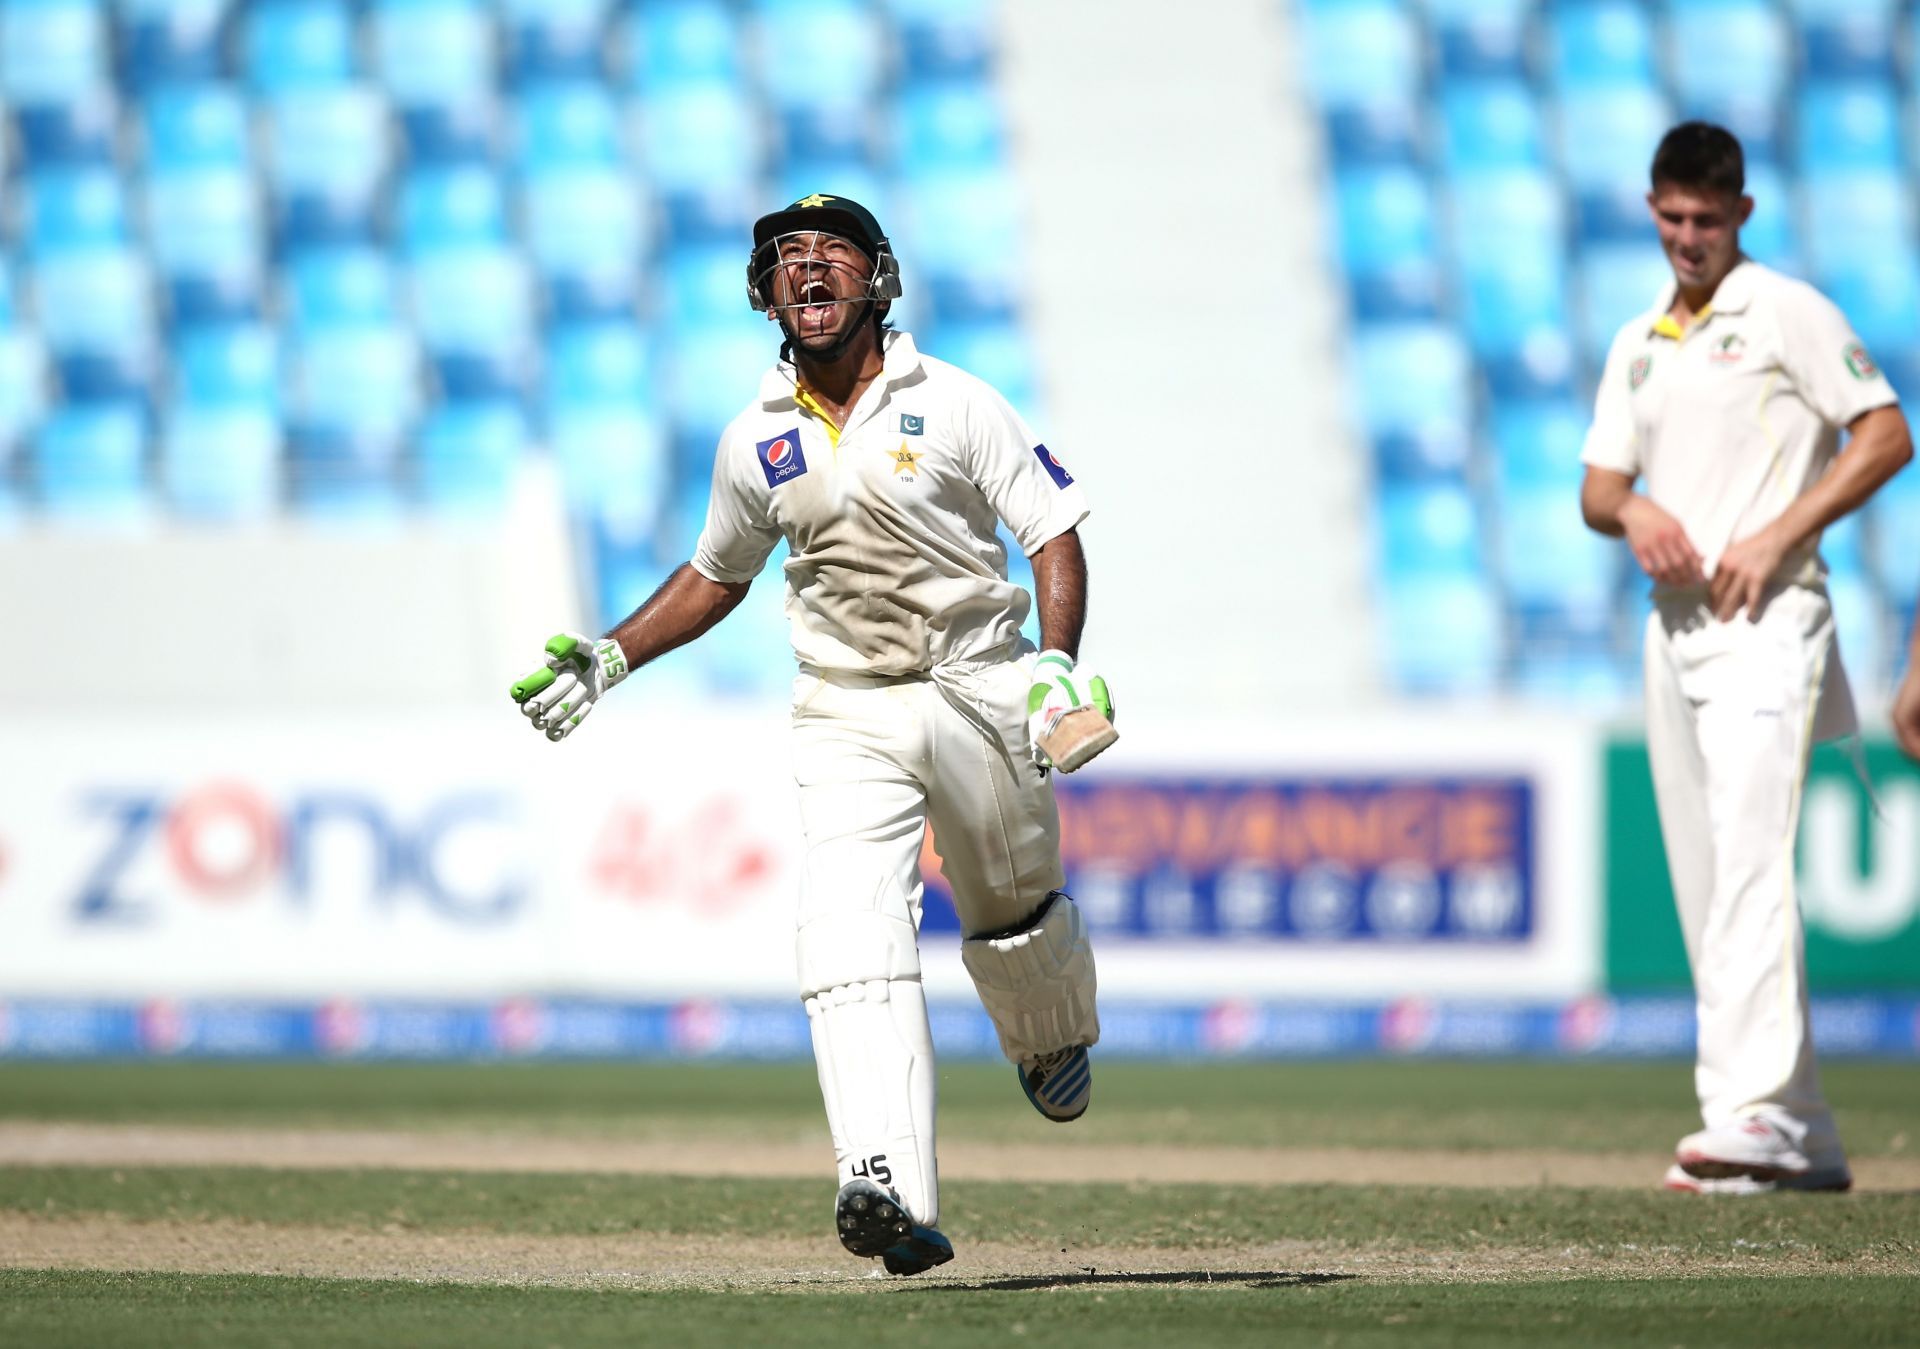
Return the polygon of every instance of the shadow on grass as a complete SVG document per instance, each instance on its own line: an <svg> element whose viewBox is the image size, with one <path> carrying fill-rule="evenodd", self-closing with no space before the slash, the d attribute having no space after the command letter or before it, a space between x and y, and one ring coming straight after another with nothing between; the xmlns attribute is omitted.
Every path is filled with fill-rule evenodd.
<svg viewBox="0 0 1920 1349"><path fill-rule="evenodd" d="M1017 1291L1062 1287L1114 1285L1118 1286L1240 1284L1255 1288L1272 1289L1315 1286L1356 1279L1357 1275L1340 1273L1267 1271L1188 1271L1102 1272L1092 1269L1046 1275L1019 1276L962 1283L944 1283L916 1285L930 1290L951 1291Z"/></svg>

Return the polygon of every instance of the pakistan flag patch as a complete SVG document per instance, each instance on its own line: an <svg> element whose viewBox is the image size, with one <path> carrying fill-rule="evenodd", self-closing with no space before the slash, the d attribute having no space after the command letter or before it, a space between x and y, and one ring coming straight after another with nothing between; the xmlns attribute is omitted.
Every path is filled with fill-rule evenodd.
<svg viewBox="0 0 1920 1349"><path fill-rule="evenodd" d="M1855 378L1865 381L1877 377L1880 371L1862 344L1856 341L1847 345L1843 353L1846 366Z"/></svg>
<svg viewBox="0 0 1920 1349"><path fill-rule="evenodd" d="M1628 373L1630 391L1636 391L1645 381L1650 373L1651 363L1651 356L1643 355L1634 360L1631 364Z"/></svg>

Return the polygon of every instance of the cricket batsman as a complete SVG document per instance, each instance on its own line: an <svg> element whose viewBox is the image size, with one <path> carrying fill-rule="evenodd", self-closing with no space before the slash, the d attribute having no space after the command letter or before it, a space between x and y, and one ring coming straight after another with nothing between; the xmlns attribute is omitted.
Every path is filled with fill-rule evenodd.
<svg viewBox="0 0 1920 1349"><path fill-rule="evenodd" d="M931 822L964 932L962 958L1030 1102L1051 1121L1076 1120L1091 1102L1090 1047L1098 1041L1094 963L1085 922L1064 886L1050 767L1074 769L1114 740L1106 682L1077 661L1088 577L1077 526L1089 514L1079 484L993 387L922 352L885 317L902 290L898 262L875 216L849 198L812 194L756 221L747 273L747 300L782 330L780 357L718 443L707 519L691 559L602 640L566 633L549 641L547 664L512 689L533 727L560 741L630 672L704 633L737 607L779 539L788 542L785 607L799 669L792 693L793 756L806 854L797 921L797 971L838 1166L835 1226L846 1250L907 1276L951 1260L952 1245L938 1229L935 1065L917 946L922 835ZM1030 597L1008 579L999 521L1032 561L1043 651L1021 637Z"/></svg>
<svg viewBox="0 0 1920 1349"><path fill-rule="evenodd" d="M1624 539L1654 587L1644 651L1648 747L1660 821L1698 1006L1696 1085L1704 1128L1681 1139L1665 1185L1688 1192L1754 1194L1782 1188L1845 1191L1851 1172L1819 1079L1809 1019L1803 931L1795 887L1795 843L1807 760L1814 741L1858 733L1818 549L1822 529L1860 506L1913 456L1908 427L1893 391L1838 308L1814 289L1744 257L1738 232L1753 210L1738 140L1718 127L1693 121L1670 130L1652 159L1649 207L1674 278L1650 308L1620 329L1607 360L1585 449L1581 508L1589 527Z"/></svg>

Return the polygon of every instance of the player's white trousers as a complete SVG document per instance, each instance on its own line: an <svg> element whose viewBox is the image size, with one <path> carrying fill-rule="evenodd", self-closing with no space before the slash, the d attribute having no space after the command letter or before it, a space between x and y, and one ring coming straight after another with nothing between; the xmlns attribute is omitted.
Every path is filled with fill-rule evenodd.
<svg viewBox="0 0 1920 1349"><path fill-rule="evenodd" d="M1032 763L1026 735L1026 661L1002 660L942 666L937 677L872 678L804 672L795 682L792 747L806 853L799 913L798 971L842 1184L857 1174L889 1182L918 1220L931 1225L939 1212L934 1147L935 1074L917 951L922 892L919 863L925 826L930 821L966 934L1009 928L1030 918L1063 883L1057 814L1051 786Z"/></svg>
<svg viewBox="0 0 1920 1349"><path fill-rule="evenodd" d="M1696 992L1698 1026L1696 1083L1704 1124L1710 1128L1742 1115L1762 1115L1783 1129L1817 1167L1844 1162L1839 1139L1819 1081L1808 1011L1803 930L1795 885L1794 850L1806 770L1823 683L1831 675L1845 684L1834 653L1832 614L1825 594L1789 586L1770 597L1759 620L1717 621L1698 598L1660 598L1648 623L1645 656L1647 731L1653 781L1677 907Z"/></svg>

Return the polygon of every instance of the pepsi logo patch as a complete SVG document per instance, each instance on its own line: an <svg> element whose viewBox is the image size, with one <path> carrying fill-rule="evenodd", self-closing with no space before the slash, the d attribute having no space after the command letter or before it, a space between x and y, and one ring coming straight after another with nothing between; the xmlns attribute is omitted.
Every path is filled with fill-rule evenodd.
<svg viewBox="0 0 1920 1349"><path fill-rule="evenodd" d="M1043 444L1034 446L1034 452L1040 461L1042 466L1057 486L1063 489L1073 484L1074 479L1054 454Z"/></svg>
<svg viewBox="0 0 1920 1349"><path fill-rule="evenodd" d="M757 443L757 455L771 489L807 471L807 467L797 428Z"/></svg>

